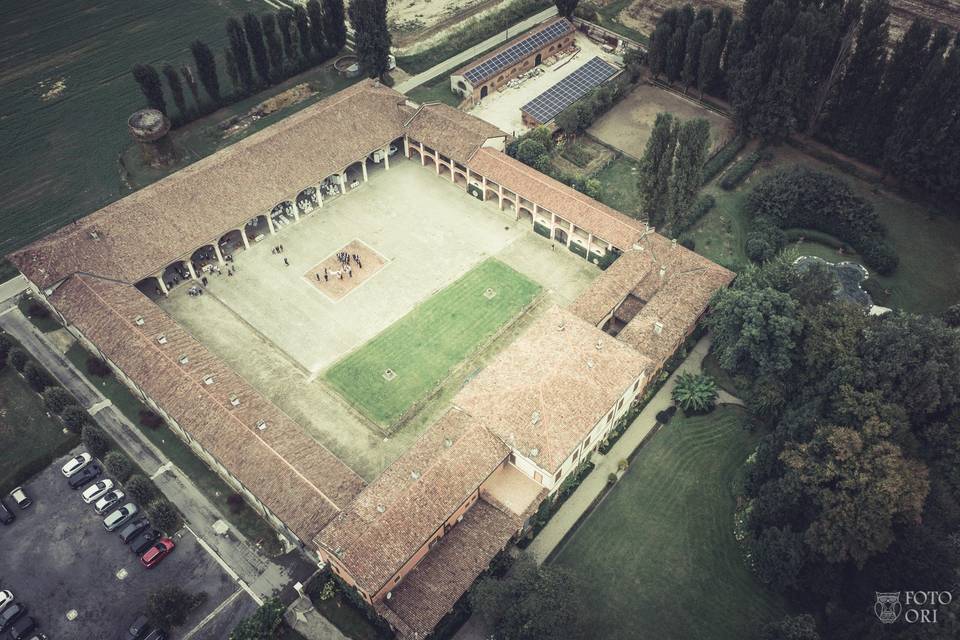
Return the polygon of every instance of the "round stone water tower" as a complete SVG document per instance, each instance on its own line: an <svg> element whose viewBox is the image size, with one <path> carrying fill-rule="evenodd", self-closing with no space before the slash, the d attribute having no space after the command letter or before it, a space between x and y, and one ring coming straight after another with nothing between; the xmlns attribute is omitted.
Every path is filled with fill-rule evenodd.
<svg viewBox="0 0 960 640"><path fill-rule="evenodd" d="M172 142L168 134L171 126L168 118L159 110L148 108L133 113L128 120L128 128L132 137L138 144L141 150L145 164L155 167L170 166L176 159L176 153Z"/></svg>

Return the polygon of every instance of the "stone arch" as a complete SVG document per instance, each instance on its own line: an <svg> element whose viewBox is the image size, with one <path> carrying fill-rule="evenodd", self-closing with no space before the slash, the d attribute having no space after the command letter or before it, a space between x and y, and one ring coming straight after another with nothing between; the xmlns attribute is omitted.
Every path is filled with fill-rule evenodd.
<svg viewBox="0 0 960 640"><path fill-rule="evenodd" d="M361 184L363 181L363 166L362 161L355 161L346 167L343 172L345 176L347 190L352 189L351 185L356 182Z"/></svg>
<svg viewBox="0 0 960 640"><path fill-rule="evenodd" d="M246 248L243 239L243 235L241 229L233 229L225 234L219 239L218 244L220 247L222 255L226 258L231 255L236 251L240 249Z"/></svg>
<svg viewBox="0 0 960 640"><path fill-rule="evenodd" d="M528 223L532 225L533 223L533 215L531 211L525 207L521 206L518 211L518 220Z"/></svg>
<svg viewBox="0 0 960 640"><path fill-rule="evenodd" d="M190 260L198 277L203 270L205 265L210 264L219 264L219 262L213 244L207 244L195 250L191 256Z"/></svg>
<svg viewBox="0 0 960 640"><path fill-rule="evenodd" d="M480 96L481 99L485 98L488 94L488 86L484 85L485 86L481 87Z"/></svg>
<svg viewBox="0 0 960 640"><path fill-rule="evenodd" d="M421 157L420 150L414 146L410 145L409 150L409 156L408 156L411 160L415 160L420 161Z"/></svg>
<svg viewBox="0 0 960 640"><path fill-rule="evenodd" d="M260 236L267 236L270 232L266 214L261 214L248 221L244 227L244 232L249 240L255 241Z"/></svg>
<svg viewBox="0 0 960 640"><path fill-rule="evenodd" d="M430 167L434 167L436 163L435 164L435 159L430 155L424 154L423 158L424 162L424 166Z"/></svg>
<svg viewBox="0 0 960 640"><path fill-rule="evenodd" d="M164 297L165 294L159 284L158 278L154 276L150 276L137 282L135 286L139 291L152 300L158 300Z"/></svg>
<svg viewBox="0 0 960 640"><path fill-rule="evenodd" d="M535 58L534 64L535 66L539 66L542 62L542 54L538 53Z"/></svg>
<svg viewBox="0 0 960 640"><path fill-rule="evenodd" d="M297 195L296 202L297 208L301 215L309 214L320 205L316 187L311 186L304 189Z"/></svg>
<svg viewBox="0 0 960 640"><path fill-rule="evenodd" d="M441 161L438 165L438 175L449 178L451 177L451 171L448 165Z"/></svg>
<svg viewBox="0 0 960 640"><path fill-rule="evenodd" d="M565 230L557 227L554 231L554 239L559 243L566 245L568 241L568 235Z"/></svg>
<svg viewBox="0 0 960 640"><path fill-rule="evenodd" d="M465 188L466 188L467 184L467 179L465 174L459 171L454 171L454 178L453 176L454 183Z"/></svg>
<svg viewBox="0 0 960 640"><path fill-rule="evenodd" d="M485 194L484 200L487 201L493 200L495 201L499 201L499 192L490 188L487 188Z"/></svg>
<svg viewBox="0 0 960 640"><path fill-rule="evenodd" d="M179 260L167 265L162 273L162 277L168 289L171 290L178 285L184 282L188 282L192 280L188 269L183 261Z"/></svg>
<svg viewBox="0 0 960 640"><path fill-rule="evenodd" d="M275 228L278 226L282 227L287 224L291 223L295 220L294 213L294 206L293 202L289 200L285 200L275 205L270 214L273 220Z"/></svg>
<svg viewBox="0 0 960 640"><path fill-rule="evenodd" d="M513 200L505 196L501 200L500 207L502 211L511 212L515 211L515 204Z"/></svg>

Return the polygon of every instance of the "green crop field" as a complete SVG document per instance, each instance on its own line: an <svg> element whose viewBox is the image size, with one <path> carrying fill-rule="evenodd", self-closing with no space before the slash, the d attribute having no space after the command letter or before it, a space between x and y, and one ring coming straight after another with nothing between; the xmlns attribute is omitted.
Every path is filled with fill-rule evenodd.
<svg viewBox="0 0 960 640"><path fill-rule="evenodd" d="M369 342L331 367L325 374L325 379L350 402L373 420L385 426L393 425L412 404L426 395L459 363L534 299L541 287L496 259L488 259L433 296ZM382 374L391 368L397 376L390 382ZM497 294L489 299L485 294L488 287Z"/></svg>
<svg viewBox="0 0 960 640"><path fill-rule="evenodd" d="M735 489L739 471L759 438L744 428L742 409L722 406L709 415L685 419L680 413L640 451L621 480L561 548L553 562L573 571L584 586L586 625L596 637L611 640L649 638L668 640L738 640L751 637L759 626L784 614L783 604L754 578L734 537Z"/></svg>

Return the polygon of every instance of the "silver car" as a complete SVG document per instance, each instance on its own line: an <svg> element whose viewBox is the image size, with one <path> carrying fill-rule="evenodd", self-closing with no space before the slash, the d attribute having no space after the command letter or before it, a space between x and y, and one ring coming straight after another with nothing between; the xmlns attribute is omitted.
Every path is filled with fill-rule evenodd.
<svg viewBox="0 0 960 640"><path fill-rule="evenodd" d="M118 504L125 496L124 492L118 489L114 489L106 493L95 503L94 508L96 513L101 515L108 511Z"/></svg>
<svg viewBox="0 0 960 640"><path fill-rule="evenodd" d="M84 502L88 504L92 503L98 500L102 497L109 491L114 488L115 485L112 479L104 479L88 487L82 492L81 496Z"/></svg>
<svg viewBox="0 0 960 640"><path fill-rule="evenodd" d="M138 507L133 503L128 503L111 513L103 520L103 525L108 532L114 531L132 518L138 511Z"/></svg>
<svg viewBox="0 0 960 640"><path fill-rule="evenodd" d="M64 476L69 478L88 465L92 460L91 454L84 452L68 461L61 469Z"/></svg>

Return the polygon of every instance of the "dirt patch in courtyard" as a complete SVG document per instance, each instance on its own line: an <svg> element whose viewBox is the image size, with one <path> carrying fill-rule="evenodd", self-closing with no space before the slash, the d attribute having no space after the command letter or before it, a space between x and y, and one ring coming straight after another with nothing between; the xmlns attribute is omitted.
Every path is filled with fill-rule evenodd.
<svg viewBox="0 0 960 640"><path fill-rule="evenodd" d="M328 257L305 273L303 277L330 299L335 301L339 300L367 281L383 268L387 261L380 254L361 241L355 240Z"/></svg>
<svg viewBox="0 0 960 640"><path fill-rule="evenodd" d="M669 112L683 120L694 118L706 118L710 124L711 132L711 151L719 147L733 135L733 125L730 120L714 112L707 110L691 100L651 85L641 84L611 110L590 127L589 133L601 141L635 158L641 158L657 114L661 112Z"/></svg>

